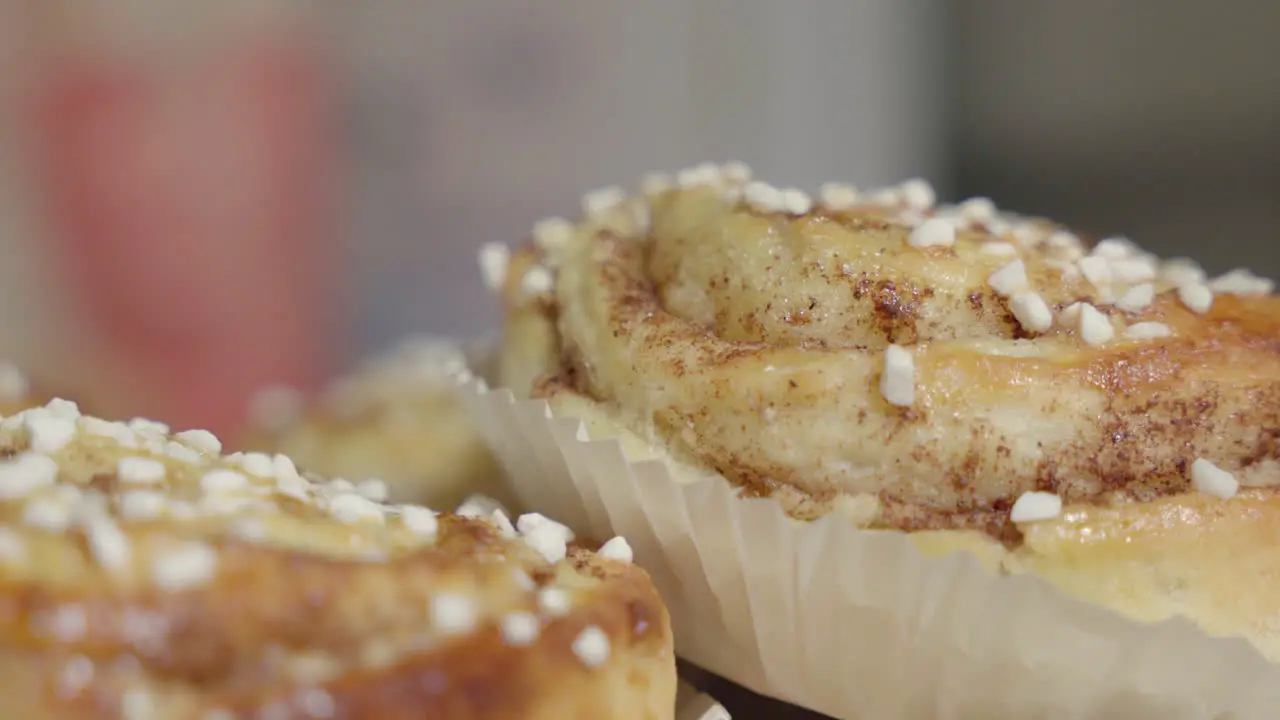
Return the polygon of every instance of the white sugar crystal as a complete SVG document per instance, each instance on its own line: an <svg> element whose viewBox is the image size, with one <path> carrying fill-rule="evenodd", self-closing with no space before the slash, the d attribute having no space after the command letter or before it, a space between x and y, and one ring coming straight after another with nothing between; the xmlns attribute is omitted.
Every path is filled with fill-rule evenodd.
<svg viewBox="0 0 1280 720"><path fill-rule="evenodd" d="M434 512L424 507L408 505L399 506L400 519L405 528L415 535L432 540L438 532L438 520Z"/></svg>
<svg viewBox="0 0 1280 720"><path fill-rule="evenodd" d="M1112 260L1129 258L1137 252L1137 247L1130 241L1121 237L1109 237L1099 241L1090 252L1091 255Z"/></svg>
<svg viewBox="0 0 1280 720"><path fill-rule="evenodd" d="M211 581L217 572L218 557L214 548L207 544L196 542L187 542L179 547L162 551L154 559L152 569L153 579L162 590L176 591L199 586Z"/></svg>
<svg viewBox="0 0 1280 720"><path fill-rule="evenodd" d="M591 191L583 195L581 204L584 215L590 218L598 216L608 212L622 203L626 198L626 192L619 186L608 186Z"/></svg>
<svg viewBox="0 0 1280 720"><path fill-rule="evenodd" d="M358 483L356 487L356 492L363 497L371 501L380 503L387 501L389 494L389 489L385 482L380 479L374 478L368 478Z"/></svg>
<svg viewBox="0 0 1280 720"><path fill-rule="evenodd" d="M29 501L23 509L22 521L28 526L50 532L62 532L72 525L73 515L71 506L66 502L57 499L45 497Z"/></svg>
<svg viewBox="0 0 1280 720"><path fill-rule="evenodd" d="M880 391L885 400L895 406L905 407L914 404L915 368L913 354L897 344L887 346L884 356L884 364L880 381Z"/></svg>
<svg viewBox="0 0 1280 720"><path fill-rule="evenodd" d="M574 533L566 526L538 513L526 513L518 517L516 525L520 532L526 534L546 526L563 537L566 542L573 541Z"/></svg>
<svg viewBox="0 0 1280 720"><path fill-rule="evenodd" d="M135 484L152 484L160 482L165 478L166 470L164 463L154 459L141 457L126 457L120 459L117 464L117 477L121 482Z"/></svg>
<svg viewBox="0 0 1280 720"><path fill-rule="evenodd" d="M478 616L476 605L472 599L463 595L451 593L442 593L433 597L430 602L430 616L432 624L445 635L454 635L470 632L476 627Z"/></svg>
<svg viewBox="0 0 1280 720"><path fill-rule="evenodd" d="M536 265L527 269L521 280L520 287L523 297L534 297L548 293L554 288L554 280L550 270L542 265Z"/></svg>
<svg viewBox="0 0 1280 720"><path fill-rule="evenodd" d="M1198 314L1205 314L1211 309L1213 302L1213 293L1206 285L1199 283L1191 283L1177 287L1177 293L1180 300L1188 309Z"/></svg>
<svg viewBox="0 0 1280 720"><path fill-rule="evenodd" d="M118 526L113 521L106 517L96 517L89 520L86 525L86 529L90 547L94 556L101 565L112 570L120 570L127 566L130 560L130 547L128 539Z"/></svg>
<svg viewBox="0 0 1280 720"><path fill-rule="evenodd" d="M608 661L610 654L610 645L608 637L601 629L595 626L587 626L572 643L572 649L584 665L589 668L597 668L603 665Z"/></svg>
<svg viewBox="0 0 1280 720"><path fill-rule="evenodd" d="M58 417L47 411L29 410L25 416L25 423L30 435L30 449L37 453L51 453L59 451L65 447L75 438L77 427L73 420L62 417Z"/></svg>
<svg viewBox="0 0 1280 720"><path fill-rule="evenodd" d="M924 221L909 234L907 241L908 245L919 248L938 247L950 247L954 245L956 238L956 231L954 225L944 219L931 218Z"/></svg>
<svg viewBox="0 0 1280 720"><path fill-rule="evenodd" d="M1239 490L1239 483L1233 474L1223 470L1203 458L1199 458L1193 462L1190 472L1192 485L1197 491L1223 499L1229 499L1235 496Z"/></svg>
<svg viewBox="0 0 1280 720"><path fill-rule="evenodd" d="M270 479L274 477L275 465L271 456L264 453L256 452L244 453L240 458L240 465L247 472L262 478Z"/></svg>
<svg viewBox="0 0 1280 720"><path fill-rule="evenodd" d="M1115 304L1121 310L1134 313L1139 312L1147 308L1153 303L1155 294L1153 284L1145 283L1130 288L1119 297Z"/></svg>
<svg viewBox="0 0 1280 720"><path fill-rule="evenodd" d="M1099 288L1108 285L1112 282L1111 262L1106 258L1095 256L1088 256L1078 260L1078 266L1083 276L1093 285Z"/></svg>
<svg viewBox="0 0 1280 720"><path fill-rule="evenodd" d="M212 433L206 430L198 429L192 429L178 433L175 438L192 448L208 455L219 455L222 450L222 445L219 439Z"/></svg>
<svg viewBox="0 0 1280 720"><path fill-rule="evenodd" d="M1110 272L1113 279L1119 283L1129 284L1148 282L1155 279L1157 274L1157 268L1153 262L1145 258L1136 257L1116 260L1110 260Z"/></svg>
<svg viewBox="0 0 1280 720"><path fill-rule="evenodd" d="M1241 295L1263 295L1270 294L1274 289L1274 282L1269 279L1260 277L1245 268L1237 268L1213 280L1209 284L1210 289L1217 293Z"/></svg>
<svg viewBox="0 0 1280 720"><path fill-rule="evenodd" d="M484 283L487 289L492 292L496 292L502 289L506 282L510 263L510 250L504 243L490 242L481 246L478 256L479 263Z"/></svg>
<svg viewBox="0 0 1280 720"><path fill-rule="evenodd" d="M900 187L901 196L909 207L919 210L927 210L933 207L936 202L936 193L932 186L925 180L921 178L913 178L903 183Z"/></svg>
<svg viewBox="0 0 1280 720"><path fill-rule="evenodd" d="M826 183L820 187L819 197L822 204L829 209L836 211L846 210L856 205L858 201L858 195L854 186L844 183Z"/></svg>
<svg viewBox="0 0 1280 720"><path fill-rule="evenodd" d="M1074 327L1078 326L1082 308L1086 304L1082 302L1074 302L1062 309L1058 316L1058 323L1064 327Z"/></svg>
<svg viewBox="0 0 1280 720"><path fill-rule="evenodd" d="M1010 519L1015 523L1024 523L1054 519L1061 515L1064 506L1060 497L1052 493L1036 491L1023 493L1015 502L1010 513Z"/></svg>
<svg viewBox="0 0 1280 720"><path fill-rule="evenodd" d="M809 212L812 207L812 200L804 191L793 188L781 191L781 199L783 208L789 213L795 215L803 215Z"/></svg>
<svg viewBox="0 0 1280 720"><path fill-rule="evenodd" d="M746 163L739 161L729 161L720 167L720 175L726 181L741 185L745 184L751 180L753 175L752 169Z"/></svg>
<svg viewBox="0 0 1280 720"><path fill-rule="evenodd" d="M1015 318L1024 329L1033 332L1044 332L1052 326L1053 318L1051 311L1039 294L1032 292L1020 292L1013 295L1010 301L1010 309Z"/></svg>
<svg viewBox="0 0 1280 720"><path fill-rule="evenodd" d="M572 241L574 226L569 220L559 217L548 217L537 222L533 229L533 237L535 245L544 252L554 252L562 249Z"/></svg>
<svg viewBox="0 0 1280 720"><path fill-rule="evenodd" d="M564 535L551 525L540 525L522 534L522 540L545 558L550 563L556 563L564 559L567 554L567 542Z"/></svg>
<svg viewBox="0 0 1280 720"><path fill-rule="evenodd" d="M549 587L541 589L538 593L538 604L541 611L551 617L557 617L565 615L572 609L572 598L566 590L559 588Z"/></svg>
<svg viewBox="0 0 1280 720"><path fill-rule="evenodd" d="M530 645L537 639L541 631L541 625L537 617L531 613L525 612L511 612L502 617L500 627L503 640L508 646L521 647Z"/></svg>
<svg viewBox="0 0 1280 720"><path fill-rule="evenodd" d="M0 396L7 400L16 400L25 396L29 391L29 383L24 373L15 365L6 361L0 361Z"/></svg>
<svg viewBox="0 0 1280 720"><path fill-rule="evenodd" d="M1125 330L1124 335L1128 338L1136 340L1156 339L1172 336L1172 331L1167 324L1157 322L1141 322L1130 326Z"/></svg>
<svg viewBox="0 0 1280 720"><path fill-rule="evenodd" d="M988 283L997 294L1006 297L1011 296L1026 288L1028 283L1025 266L1021 259L1017 259L997 270L988 279Z"/></svg>
<svg viewBox="0 0 1280 720"><path fill-rule="evenodd" d="M47 456L33 453L24 453L11 460L0 462L0 499L16 499L25 497L34 490L52 485L56 480L58 472L57 462Z"/></svg>
<svg viewBox="0 0 1280 720"><path fill-rule="evenodd" d="M161 492L146 490L138 490L123 493L119 500L120 514L124 519L138 521L154 519L163 514L169 503L167 496Z"/></svg>
<svg viewBox="0 0 1280 720"><path fill-rule="evenodd" d="M464 499L455 512L459 516L480 518L489 516L496 511L507 512L504 506L497 500L481 493L473 493Z"/></svg>
<svg viewBox="0 0 1280 720"><path fill-rule="evenodd" d="M1103 346L1114 338L1115 331L1108 317L1089 304L1083 304L1080 309L1080 322L1079 329L1081 338L1086 344L1097 347Z"/></svg>
<svg viewBox="0 0 1280 720"><path fill-rule="evenodd" d="M777 212L786 208L782 192L776 188L764 182L752 181L743 188L743 197L748 204L763 212Z"/></svg>
<svg viewBox="0 0 1280 720"><path fill-rule="evenodd" d="M1009 257L1018 255L1018 248L1011 243L994 241L983 243L978 250L983 254L998 257Z"/></svg>
<svg viewBox="0 0 1280 720"><path fill-rule="evenodd" d="M619 536L613 538L604 544L598 552L598 556L608 559L628 563L633 562L633 553L632 549L624 537Z"/></svg>
<svg viewBox="0 0 1280 720"><path fill-rule="evenodd" d="M701 186L711 186L718 185L722 180L721 170L717 165L708 162L699 164L679 171L676 176L676 183L679 187L686 188Z"/></svg>
<svg viewBox="0 0 1280 720"><path fill-rule="evenodd" d="M984 197L974 197L959 203L958 210L961 216L970 221L985 224L997 217L997 207L991 199Z"/></svg>
<svg viewBox="0 0 1280 720"><path fill-rule="evenodd" d="M219 468L208 472L201 477L200 485L204 493L209 494L232 492L246 489L249 485L249 479L242 473L232 470Z"/></svg>
<svg viewBox="0 0 1280 720"><path fill-rule="evenodd" d="M385 521L385 508L355 492L341 492L330 498L328 508L330 515L341 522L348 523L355 523L365 521L370 521L381 523Z"/></svg>
<svg viewBox="0 0 1280 720"><path fill-rule="evenodd" d="M1202 283L1206 281L1206 274L1202 267L1195 261L1187 258L1172 258L1161 264L1158 273L1159 281L1175 286L1196 283Z"/></svg>

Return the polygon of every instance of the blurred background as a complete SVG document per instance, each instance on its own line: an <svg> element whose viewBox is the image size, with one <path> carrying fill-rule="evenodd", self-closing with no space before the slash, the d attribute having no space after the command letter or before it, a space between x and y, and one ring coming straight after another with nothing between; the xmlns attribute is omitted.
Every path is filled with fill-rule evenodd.
<svg viewBox="0 0 1280 720"><path fill-rule="evenodd" d="M923 175L947 199L986 194L1003 207L1052 216L1093 232L1125 234L1162 255L1196 255L1214 272L1245 264L1264 276L1277 274L1280 219L1280 3L1159 0L1052 2L670 0L525 3L509 0L321 4L286 0L195 3L6 0L0 40L0 352L55 388L70 388L116 413L135 412L232 427L252 390L271 381L311 386L336 369L413 331L475 336L496 328L497 309L478 280L474 256L483 241L517 241L541 216L574 213L582 191L708 160L742 159L774 183L813 188L834 178L869 187Z"/></svg>

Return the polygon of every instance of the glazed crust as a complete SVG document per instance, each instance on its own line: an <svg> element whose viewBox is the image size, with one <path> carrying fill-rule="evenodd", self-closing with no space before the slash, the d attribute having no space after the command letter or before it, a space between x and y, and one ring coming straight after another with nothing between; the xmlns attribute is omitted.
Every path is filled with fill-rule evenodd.
<svg viewBox="0 0 1280 720"><path fill-rule="evenodd" d="M283 412L257 412L240 446L247 450L287 454L303 468L328 477L356 478L377 477L388 484L392 500L455 508L470 494L480 493L512 506L501 472L480 436L458 404L447 372L456 350L439 342L407 342L391 353L371 359L349 375L336 380L321 394Z"/></svg>
<svg viewBox="0 0 1280 720"><path fill-rule="evenodd" d="M917 533L912 536L927 555L967 549L976 552L989 566L1006 573L1035 573L1068 594L1105 606L1139 621L1156 621L1178 616L1187 617L1212 636L1244 636L1272 661L1280 661L1280 628L1275 619L1280 604L1280 494L1270 488L1245 490L1227 502L1202 493L1188 493L1142 502L1126 502L1107 507L1084 505L1068 507L1059 518L1022 525L1023 545L1009 551L979 534L950 531Z"/></svg>
<svg viewBox="0 0 1280 720"><path fill-rule="evenodd" d="M76 416L73 405L57 404L5 420L0 430L0 492L0 656L4 715L34 718L424 718L671 718L676 680L667 612L644 571L577 547L554 563L507 523L440 514L432 524L405 506L381 504L377 487L299 477L285 460L259 455L220 455L207 444L154 425L107 424ZM528 613L533 634L518 642L501 629L514 613ZM51 449L48 438L68 418L77 432L65 444ZM120 464L124 458L159 461L163 478ZM36 455L56 462L57 476L36 482ZM594 635L594 663L577 647L588 628ZM551 593L562 599L558 605L539 601Z"/></svg>

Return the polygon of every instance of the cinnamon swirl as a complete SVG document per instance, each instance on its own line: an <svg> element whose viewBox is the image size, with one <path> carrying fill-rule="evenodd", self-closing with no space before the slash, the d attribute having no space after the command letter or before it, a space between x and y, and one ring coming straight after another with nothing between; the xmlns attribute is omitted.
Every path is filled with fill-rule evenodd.
<svg viewBox="0 0 1280 720"><path fill-rule="evenodd" d="M366 360L353 372L332 382L317 398L305 398L292 388L268 388L252 404L250 432L240 446L250 450L285 453L309 471L336 478L376 477L386 482L392 500L456 508L470 493L479 492L509 502L500 471L476 429L458 406L447 373L460 356L452 346L436 340L415 338L404 341L392 351Z"/></svg>
<svg viewBox="0 0 1280 720"><path fill-rule="evenodd" d="M633 454L662 456L686 473L722 475L748 496L772 496L801 520L841 511L867 529L908 530L928 553L968 547L1007 572L1038 571L1069 591L1143 618L1187 614L1213 632L1246 635L1280 659L1280 635L1260 609L1280 592L1259 586L1255 611L1240 610L1235 601L1242 583L1255 586L1259 567L1280 568L1280 558L1265 539L1280 523L1274 486L1280 478L1280 308L1269 282L1242 270L1211 280L1190 260L1162 261L1124 238L1091 239L1051 221L1001 212L984 197L941 207L923 180L865 193L841 184L826 184L817 197L752 181L745 166L705 164L671 177L649 177L634 196L614 187L586 195L580 221L543 220L525 248L485 248L481 263L507 309L501 381L518 394L546 398L556 413L583 418L592 437L618 437ZM1226 573L1235 585L1214 586Z"/></svg>
<svg viewBox="0 0 1280 720"><path fill-rule="evenodd" d="M201 430L172 433L162 424L139 420L119 424L81 415L73 403L58 400L0 421L0 666L0 716L19 718L150 718L208 720L228 718L660 718L672 716L676 681L667 614L645 573L631 565L629 547L617 538L595 553L568 545L569 530L539 515L469 517L380 502L386 487L301 476L287 457L253 453L221 455L218 439Z"/></svg>

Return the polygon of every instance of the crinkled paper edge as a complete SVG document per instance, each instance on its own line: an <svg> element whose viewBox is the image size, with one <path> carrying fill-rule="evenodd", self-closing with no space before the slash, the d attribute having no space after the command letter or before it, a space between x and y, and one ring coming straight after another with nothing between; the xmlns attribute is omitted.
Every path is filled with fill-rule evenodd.
<svg viewBox="0 0 1280 720"><path fill-rule="evenodd" d="M702 693L686 682L680 681L678 685L678 690L676 706L676 720L731 720L731 716L727 710L709 695Z"/></svg>
<svg viewBox="0 0 1280 720"><path fill-rule="evenodd" d="M1145 625L1069 597L1033 576L994 576L966 553L927 559L900 533L858 531L835 516L807 524L789 519L773 499L739 499L722 477L682 481L663 460L629 461L617 439L586 439L586 427L577 418L555 417L545 400L520 400L508 389L491 390L484 377L465 370L456 377L459 394L526 504L595 537L625 536L670 607L679 655L700 667L760 693L837 717L1272 718L1280 713L1280 671L1243 640L1210 638L1182 618ZM485 344L471 344L467 354L476 370L488 365Z"/></svg>

